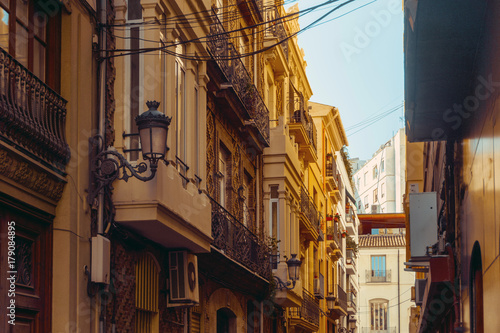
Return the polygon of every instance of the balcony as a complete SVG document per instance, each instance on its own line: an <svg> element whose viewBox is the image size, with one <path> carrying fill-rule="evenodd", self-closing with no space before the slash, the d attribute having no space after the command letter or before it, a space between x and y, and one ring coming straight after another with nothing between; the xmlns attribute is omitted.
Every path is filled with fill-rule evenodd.
<svg viewBox="0 0 500 333"><path fill-rule="evenodd" d="M338 258L342 257L342 240L339 229L339 223L334 221L327 221L327 233L326 237L327 241L327 250L330 254L338 259Z"/></svg>
<svg viewBox="0 0 500 333"><path fill-rule="evenodd" d="M265 279L271 278L271 265L269 256L270 250L268 246L223 207L214 200L212 200L212 228L213 246L232 259L238 262L253 272L255 272Z"/></svg>
<svg viewBox="0 0 500 333"><path fill-rule="evenodd" d="M338 317L346 316L348 314L347 309L347 294L344 290L340 285L336 285L336 297L335 304L333 310L334 314Z"/></svg>
<svg viewBox="0 0 500 333"><path fill-rule="evenodd" d="M348 297L347 306L348 313L352 315L357 313L356 296L356 292L354 291L349 290L347 293Z"/></svg>
<svg viewBox="0 0 500 333"><path fill-rule="evenodd" d="M254 84L252 79L234 46L230 41L230 35L224 30L223 26L214 14L214 21L211 26L207 44L209 52L219 68L228 83L223 91L231 90L235 92L236 98L243 107L245 114L242 115L244 125L250 131L256 131L257 136L260 141L265 147L269 147L270 143L269 112L258 90Z"/></svg>
<svg viewBox="0 0 500 333"><path fill-rule="evenodd" d="M284 60L288 61L289 52L288 45L288 35L282 21L277 19L280 15L277 9L273 6L269 6L269 7L265 9L265 22L267 22L265 30L265 40L269 40L269 42L265 42L265 47L268 47L277 43L279 43L281 49L283 53Z"/></svg>
<svg viewBox="0 0 500 333"><path fill-rule="evenodd" d="M324 277L320 272L317 277L314 280L314 296L319 299L324 299L325 295L324 288L325 284L324 283Z"/></svg>
<svg viewBox="0 0 500 333"><path fill-rule="evenodd" d="M361 327L360 329L360 333L395 333L397 332L396 327L391 327L384 329L373 329L370 327Z"/></svg>
<svg viewBox="0 0 500 333"><path fill-rule="evenodd" d="M318 239L321 215L318 211L313 201L309 196L307 191L303 185L301 191L300 210L302 218L301 221L304 228L306 232L306 237L311 240L315 241Z"/></svg>
<svg viewBox="0 0 500 333"><path fill-rule="evenodd" d="M338 174L335 162L330 160L326 162L325 167L325 171L327 190L329 191L333 191L338 190L338 181L337 183Z"/></svg>
<svg viewBox="0 0 500 333"><path fill-rule="evenodd" d="M30 157L40 162L45 166L59 173L64 175L65 167L70 158L70 150L65 138L66 101L5 51L0 48L0 135L1 139Z"/></svg>
<svg viewBox="0 0 500 333"><path fill-rule="evenodd" d="M303 329L311 331L317 331L319 328L319 320L320 316L319 305L319 300L315 299L315 297L304 288L303 293L303 299L301 307L290 308L291 321L291 325L300 327Z"/></svg>
<svg viewBox="0 0 500 333"><path fill-rule="evenodd" d="M391 270L366 270L365 276L366 278L366 283L387 283L391 282Z"/></svg>
<svg viewBox="0 0 500 333"><path fill-rule="evenodd" d="M356 261L356 255L353 249L348 249L350 248L346 249L346 270L347 274L351 274L352 275L357 274Z"/></svg>
<svg viewBox="0 0 500 333"><path fill-rule="evenodd" d="M288 125L290 134L295 137L295 142L299 144L299 151L304 155L306 160L313 162L315 162L317 158L317 131L312 119L306 111L304 98L302 93L298 91L292 83L290 83L289 98L289 110L292 110L292 114Z"/></svg>
<svg viewBox="0 0 500 333"><path fill-rule="evenodd" d="M338 173L333 177L336 183L336 187L332 189L329 193L331 198L336 202L338 202L343 199L342 198L343 185L341 177L339 173Z"/></svg>
<svg viewBox="0 0 500 333"><path fill-rule="evenodd" d="M147 183L131 177L128 181L118 181L114 183L113 200L116 209L115 222L131 229L142 236L167 248L182 248L198 254L210 252L212 240L211 205L210 200L204 193L199 193L196 185L191 182L186 183L184 179L173 164L159 163L156 177Z"/></svg>

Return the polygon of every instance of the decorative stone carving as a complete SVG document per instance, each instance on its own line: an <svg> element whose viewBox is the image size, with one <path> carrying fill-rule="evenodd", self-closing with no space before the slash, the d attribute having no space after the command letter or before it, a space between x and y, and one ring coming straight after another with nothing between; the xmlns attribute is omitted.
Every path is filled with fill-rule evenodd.
<svg viewBox="0 0 500 333"><path fill-rule="evenodd" d="M65 180L47 172L41 168L24 160L20 157L4 149L0 148L0 174L33 191L55 201L59 201L62 195L63 189L66 182Z"/></svg>

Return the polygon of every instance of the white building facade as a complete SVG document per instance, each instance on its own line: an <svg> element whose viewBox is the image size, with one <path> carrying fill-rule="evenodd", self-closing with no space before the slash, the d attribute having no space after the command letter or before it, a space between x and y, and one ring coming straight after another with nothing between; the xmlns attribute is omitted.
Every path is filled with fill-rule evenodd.
<svg viewBox="0 0 500 333"><path fill-rule="evenodd" d="M405 134L404 129L399 129L395 136L388 141L361 167L354 173L353 180L356 188L355 195L358 213L362 214L381 213L392 213L403 212L403 195L405 191ZM356 170L357 165L354 165Z"/></svg>
<svg viewBox="0 0 500 333"><path fill-rule="evenodd" d="M409 333L409 319L410 309L413 304L411 300L411 289L414 284L414 273L404 271L406 255L405 244L405 235L402 233L389 235L359 235L359 259L360 275L359 279L360 287L358 311L360 333Z"/></svg>

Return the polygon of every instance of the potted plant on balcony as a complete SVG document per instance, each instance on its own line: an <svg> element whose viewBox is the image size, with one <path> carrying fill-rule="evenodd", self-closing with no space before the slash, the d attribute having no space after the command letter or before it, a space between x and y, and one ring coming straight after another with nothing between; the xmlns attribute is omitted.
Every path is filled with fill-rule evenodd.
<svg viewBox="0 0 500 333"><path fill-rule="evenodd" d="M334 221L337 222L341 221L340 220L340 216L337 212L334 217Z"/></svg>
<svg viewBox="0 0 500 333"><path fill-rule="evenodd" d="M352 249L355 254L359 253L358 252L358 245L355 241L353 237L349 236L347 236L346 241L346 248L351 249Z"/></svg>
<svg viewBox="0 0 500 333"><path fill-rule="evenodd" d="M333 215L331 214L327 214L326 217L326 221L332 221L333 219Z"/></svg>
<svg viewBox="0 0 500 333"><path fill-rule="evenodd" d="M327 240L333 240L335 230L333 226L328 226L326 230Z"/></svg>
<svg viewBox="0 0 500 333"><path fill-rule="evenodd" d="M347 236L347 231L346 230L342 230L341 233L342 238L346 238Z"/></svg>

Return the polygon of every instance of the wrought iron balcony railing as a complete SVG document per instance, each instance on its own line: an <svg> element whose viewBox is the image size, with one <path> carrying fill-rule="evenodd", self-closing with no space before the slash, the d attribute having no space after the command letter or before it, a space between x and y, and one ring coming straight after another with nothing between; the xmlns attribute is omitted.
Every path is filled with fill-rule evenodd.
<svg viewBox="0 0 500 333"><path fill-rule="evenodd" d="M302 124L307 134L310 143L313 147L314 151L317 151L317 131L315 126L311 118L305 109L305 103L303 95L290 81L289 100L289 109L293 112L290 121L293 123L298 123Z"/></svg>
<svg viewBox="0 0 500 333"><path fill-rule="evenodd" d="M223 26L214 14L214 21L210 28L210 34L208 40L208 50L215 61L233 88L249 116L253 121L263 140L268 147L270 143L269 112L257 88L253 83L252 79L234 46L229 40L229 34L225 31Z"/></svg>
<svg viewBox="0 0 500 333"><path fill-rule="evenodd" d="M352 265L356 270L356 257L355 253L353 249L346 249L346 264L348 265Z"/></svg>
<svg viewBox="0 0 500 333"><path fill-rule="evenodd" d="M282 49L286 59L288 60L288 53L289 55L288 46L288 35L282 21L276 18L280 17L278 10L272 6L265 9L265 22L269 22L266 24L265 37L273 37L278 39L279 44Z"/></svg>
<svg viewBox="0 0 500 333"><path fill-rule="evenodd" d="M65 138L66 101L37 77L6 52L0 48L0 134L4 139L13 143L30 153L40 160L49 164L60 172L64 172L67 163L70 157L70 150Z"/></svg>
<svg viewBox="0 0 500 333"><path fill-rule="evenodd" d="M365 273L366 281L368 283L390 282L391 282L391 270L366 270L366 275Z"/></svg>
<svg viewBox="0 0 500 333"><path fill-rule="evenodd" d="M347 292L348 296L348 307L350 307L356 309L356 296L355 292L351 291L349 291Z"/></svg>
<svg viewBox="0 0 500 333"><path fill-rule="evenodd" d="M233 259L237 261L252 271L267 279L271 277L270 252L270 248L259 238L253 233L216 201L212 199L212 229L213 245L220 250Z"/></svg>
<svg viewBox="0 0 500 333"><path fill-rule="evenodd" d="M337 285L337 297L336 301L338 305L339 306L346 311L347 311L347 294L344 290L340 285Z"/></svg>
<svg viewBox="0 0 500 333"><path fill-rule="evenodd" d="M379 329L368 327L361 327L360 333L396 333L396 327L390 327L383 329Z"/></svg>
<svg viewBox="0 0 500 333"><path fill-rule="evenodd" d="M320 311L319 310L319 300L315 298L312 294L305 289L303 289L303 297L302 306L298 307L290 308L290 313L292 317L296 317L304 320L315 325L319 326Z"/></svg>
<svg viewBox="0 0 500 333"><path fill-rule="evenodd" d="M326 177L332 177L337 178L337 170L336 163L330 160L326 162Z"/></svg>
<svg viewBox="0 0 500 333"><path fill-rule="evenodd" d="M318 211L314 203L310 197L309 196L307 191L303 185L301 188L301 200L300 205L301 211L306 217L309 221L315 230L319 230L321 215Z"/></svg>

